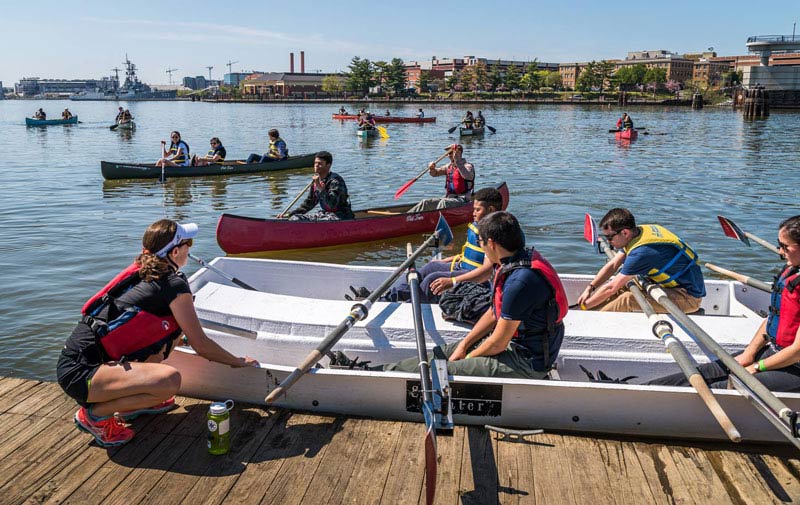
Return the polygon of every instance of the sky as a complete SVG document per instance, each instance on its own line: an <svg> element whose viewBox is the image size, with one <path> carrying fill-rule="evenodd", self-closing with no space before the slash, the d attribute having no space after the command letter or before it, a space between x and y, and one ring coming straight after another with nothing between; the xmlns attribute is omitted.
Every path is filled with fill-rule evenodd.
<svg viewBox="0 0 800 505"><path fill-rule="evenodd" d="M295 69L299 72L299 52L305 51L305 71L343 72L355 55L375 61L399 57L406 61L470 55L492 59L534 60L556 63L622 58L630 51L663 49L680 53L705 51L712 46L719 56L747 54L746 38L753 35L792 34L794 21L800 21L800 1L773 0L760 9L757 2L738 0L647 2L616 2L513 0L472 0L424 2L370 0L325 2L301 0L171 1L110 1L40 0L24 2L1 0L0 11L0 79L7 88L23 77L79 79L109 76L113 67L121 67L126 54L138 66L140 79L151 84L169 84L167 69L177 69L172 75L176 84L185 76L209 75L220 80L233 60L232 71L289 71L289 52L295 52Z"/></svg>

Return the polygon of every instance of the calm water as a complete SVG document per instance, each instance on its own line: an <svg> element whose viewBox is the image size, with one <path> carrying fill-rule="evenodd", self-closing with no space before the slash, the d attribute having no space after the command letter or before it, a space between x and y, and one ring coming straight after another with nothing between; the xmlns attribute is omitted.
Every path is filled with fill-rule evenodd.
<svg viewBox="0 0 800 505"><path fill-rule="evenodd" d="M0 272L5 290L0 302L0 374L53 380L56 357L85 300L132 260L141 247L141 236L146 225L162 217L200 223L200 233L192 252L208 260L222 254L214 239L215 224L222 211L263 217L281 210L309 180L310 169L263 175L158 181L103 182L99 160L152 161L160 157L160 141L176 128L195 152L206 152L210 136L220 136L231 158L265 150L267 129L277 127L295 155L325 149L334 153L334 170L346 177L355 209L389 203L397 188L416 174L458 137L446 133L462 114L463 108L446 105L425 108L427 115L439 117L434 125L387 125L391 139L361 142L354 136L354 122L331 121L330 114L339 106L147 102L128 104L139 126L132 134L108 131L118 105L114 102L0 101L0 133L3 169L0 173ZM607 132L621 112L617 107L487 106L482 110L498 134L465 141L465 157L477 166L477 188L508 180L511 191L510 209L521 219L527 236L563 273L593 273L603 262L582 238L582 218L587 210L598 219L611 207L628 206L641 222L657 222L673 229L698 250L702 259L768 280L778 263L771 253L724 237L715 217L719 213L734 219L744 230L774 241L778 221L798 212L800 114L775 112L767 121L745 122L736 111L712 108L701 111L665 108L629 109L636 123L651 132L631 145L618 145ZM406 254L403 240L291 256L295 259L356 263L396 264ZM24 117L42 106L51 118L68 106L83 122L77 126L24 127ZM425 177L402 197L407 202L442 193L443 180ZM391 105L393 115L411 115L418 106ZM373 112L386 109L373 104Z"/></svg>

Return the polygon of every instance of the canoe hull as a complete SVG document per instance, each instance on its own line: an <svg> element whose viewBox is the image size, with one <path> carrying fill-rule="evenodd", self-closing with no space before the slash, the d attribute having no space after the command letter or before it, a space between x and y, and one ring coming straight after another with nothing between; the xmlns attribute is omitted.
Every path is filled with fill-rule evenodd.
<svg viewBox="0 0 800 505"><path fill-rule="evenodd" d="M377 136L378 134L377 129L368 129L366 130L356 130L356 135L357 137L362 139L373 138Z"/></svg>
<svg viewBox="0 0 800 505"><path fill-rule="evenodd" d="M474 136L483 135L485 130L484 126L477 128L467 128L459 127L459 132L460 136Z"/></svg>
<svg viewBox="0 0 800 505"><path fill-rule="evenodd" d="M421 118L413 117L380 116L379 116L373 116L377 123L432 123L436 122L436 117L425 117ZM338 120L355 120L359 117L356 115L351 115L333 114L331 119Z"/></svg>
<svg viewBox="0 0 800 505"><path fill-rule="evenodd" d="M315 153L299 156L291 156L287 160L267 163L239 164L234 161L221 165L217 164L201 166L164 167L165 178L225 175L237 175L313 167ZM161 169L152 164L122 163L101 161L101 173L106 180L127 179L157 179L161 177Z"/></svg>
<svg viewBox="0 0 800 505"><path fill-rule="evenodd" d="M60 125L69 125L78 123L78 116L74 116L69 119L56 119L40 120L26 117L26 126L37 126Z"/></svg>
<svg viewBox="0 0 800 505"><path fill-rule="evenodd" d="M216 237L219 245L228 255L256 254L264 252L325 247L378 240L420 233L431 233L441 213L452 227L465 224L472 220L472 201L461 206L412 214L405 213L411 206L405 205L357 211L355 220L329 221L292 221L284 219L263 219L224 214L219 219L216 230ZM497 188L503 196L505 209L508 203L509 194L506 184L502 183Z"/></svg>
<svg viewBox="0 0 800 505"><path fill-rule="evenodd" d="M115 129L118 130L134 130L136 129L136 125L134 121L128 121L130 122L123 123L119 123Z"/></svg>
<svg viewBox="0 0 800 505"><path fill-rule="evenodd" d="M632 141L638 139L638 131L630 129L630 130L615 132L615 138L618 140L627 140Z"/></svg>

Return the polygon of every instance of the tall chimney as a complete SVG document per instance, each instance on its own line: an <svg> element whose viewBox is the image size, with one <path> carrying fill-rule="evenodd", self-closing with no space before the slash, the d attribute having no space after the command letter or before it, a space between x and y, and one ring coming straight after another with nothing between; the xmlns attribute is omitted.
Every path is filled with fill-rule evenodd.
<svg viewBox="0 0 800 505"><path fill-rule="evenodd" d="M304 64L304 51L300 51L300 73L305 73Z"/></svg>
<svg viewBox="0 0 800 505"><path fill-rule="evenodd" d="M294 53L292 52L290 52L290 73L294 73Z"/></svg>

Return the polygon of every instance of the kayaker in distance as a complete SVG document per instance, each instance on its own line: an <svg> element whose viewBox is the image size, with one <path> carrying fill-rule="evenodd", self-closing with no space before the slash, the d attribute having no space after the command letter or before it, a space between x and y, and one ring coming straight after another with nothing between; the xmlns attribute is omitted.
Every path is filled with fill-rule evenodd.
<svg viewBox="0 0 800 505"><path fill-rule="evenodd" d="M511 213L501 211L488 214L476 225L487 260L496 267L493 283L493 304L482 316L465 338L458 342L434 348L434 356L446 356L448 373L454 375L535 379L544 378L557 358L564 335L563 317L567 314L567 298L557 272L536 250L525 248L525 237L518 221ZM418 372L420 358L414 357L395 363L364 368L368 370ZM350 366L354 362L341 352L335 352L331 362L332 366Z"/></svg>
<svg viewBox="0 0 800 505"><path fill-rule="evenodd" d="M633 121L627 113L623 113L622 117L618 119L616 125L617 129L621 131L625 131L633 129Z"/></svg>
<svg viewBox="0 0 800 505"><path fill-rule="evenodd" d="M73 116L73 115L66 107L62 113L62 119L67 120L71 119Z"/></svg>
<svg viewBox="0 0 800 505"><path fill-rule="evenodd" d="M182 140L179 131L173 131L170 136L171 140L169 149L166 148L166 141L161 140L162 150L162 157L154 164L158 167L171 166L190 166L190 150L188 144Z"/></svg>
<svg viewBox="0 0 800 505"><path fill-rule="evenodd" d="M298 208L289 212L286 216L293 220L301 220L324 221L354 219L354 215L351 208L347 187L343 178L339 175L331 171L332 155L326 151L321 151L316 154L314 162L314 173L308 196ZM308 214L318 203L322 210L314 214Z"/></svg>
<svg viewBox="0 0 800 505"><path fill-rule="evenodd" d="M418 112L416 115L417 118L424 118L425 116L425 115L422 108L420 108L419 107Z"/></svg>
<svg viewBox="0 0 800 505"><path fill-rule="evenodd" d="M480 128L484 126L485 124L485 119L483 115L482 116L482 111L478 111L478 113L475 119L475 128Z"/></svg>
<svg viewBox="0 0 800 505"><path fill-rule="evenodd" d="M470 129L472 129L474 125L474 119L473 115L471 111L467 111L464 117L461 122L465 125L465 128Z"/></svg>
<svg viewBox="0 0 800 505"><path fill-rule="evenodd" d="M269 143L268 152L261 155L254 153L250 154L246 161L247 164L256 163L264 163L285 160L288 156L288 148L284 140L280 138L279 130L275 129L268 130Z"/></svg>
<svg viewBox="0 0 800 505"><path fill-rule="evenodd" d="M482 218L491 213L502 210L503 198L499 191L494 188L483 188L475 192L473 199L473 222L468 225L467 239L462 248L460 254L439 260L432 260L419 269L421 298L421 303L437 303L439 294L464 282L483 282L489 279L492 264L484 260L484 252L479 243L479 236L477 224ZM410 300L410 291L407 282L401 279L384 295L383 299L393 302Z"/></svg>
<svg viewBox="0 0 800 505"><path fill-rule="evenodd" d="M33 117L38 120L46 120L46 114L41 107L35 113Z"/></svg>
<svg viewBox="0 0 800 505"><path fill-rule="evenodd" d="M120 106L118 109L118 113L115 118L115 123L118 124L122 123L124 118L124 111L123 107Z"/></svg>
<svg viewBox="0 0 800 505"><path fill-rule="evenodd" d="M82 319L66 341L57 364L57 379L64 391L81 406L74 416L76 427L91 434L100 446L107 447L121 445L131 440L135 433L122 423L144 414L156 414L176 408L174 398L182 381L176 368L161 363L168 355L182 332L194 350L209 360L235 367L258 366L253 357L235 357L206 336L196 314L191 291L185 276L178 271L187 264L192 243L198 229L196 224L182 225L164 218L150 225L144 233L141 253L132 264L122 272L84 306ZM130 318L132 307L140 308ZM112 322L119 324L113 329L108 329Z"/></svg>
<svg viewBox="0 0 800 505"><path fill-rule="evenodd" d="M429 163L429 172L432 177L445 176L446 195L442 198L434 198L424 199L407 211L409 213L415 213L461 205L469 200L473 192L475 176L475 167L463 158L463 147L459 144L453 144L449 153L450 163L445 167L438 168L434 163Z"/></svg>
<svg viewBox="0 0 800 505"><path fill-rule="evenodd" d="M773 290L768 316L757 330L753 338L744 351L734 355L737 362L744 367L771 391L794 392L800 391L800 374L798 368L800 361L800 265L800 214L784 220L779 226L778 247L786 258L786 263L773 284ZM710 387L724 389L728 387L729 371L718 360L698 366L698 370ZM689 382L682 373L651 380L648 384L655 385L688 386Z"/></svg>
<svg viewBox="0 0 800 505"><path fill-rule="evenodd" d="M217 136L210 139L210 149L205 156L201 157L193 156L192 161L192 166L206 166L210 164L221 163L225 160L226 154L226 150Z"/></svg>
<svg viewBox="0 0 800 505"><path fill-rule="evenodd" d="M616 208L609 211L600 222L599 227L610 245L619 251L596 275L580 296L578 302L583 310L596 309L603 311L636 312L641 310L630 291L619 293L629 281L640 275L646 276L662 287L670 299L685 313L694 313L700 309L702 299L706 294L703 276L695 251L676 235L660 225L648 224L637 226L633 215L628 209ZM648 296L649 300L656 312L667 313L665 309ZM614 273L621 267L620 273Z"/></svg>
<svg viewBox="0 0 800 505"><path fill-rule="evenodd" d="M341 108L340 106L339 113L341 115L347 115L347 112L343 105Z"/></svg>
<svg viewBox="0 0 800 505"><path fill-rule="evenodd" d="M388 108L385 112L385 116L388 117L392 116L390 112Z"/></svg>

